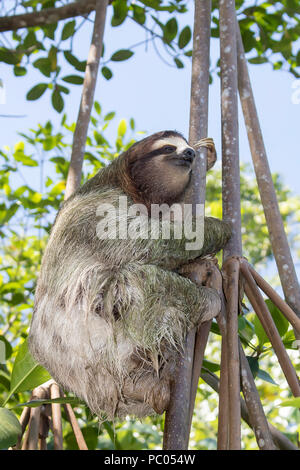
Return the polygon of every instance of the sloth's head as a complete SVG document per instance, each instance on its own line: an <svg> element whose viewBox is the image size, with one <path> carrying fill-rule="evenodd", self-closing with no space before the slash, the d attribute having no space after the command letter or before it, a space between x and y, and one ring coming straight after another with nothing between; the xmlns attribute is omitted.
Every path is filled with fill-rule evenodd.
<svg viewBox="0 0 300 470"><path fill-rule="evenodd" d="M180 201L190 182L195 156L195 151L188 143L186 139L179 133L174 131L163 131L154 134L136 143L126 152L122 156L126 164L126 191L134 198L135 202L141 202L148 205L153 203L160 204L165 203L170 204Z"/></svg>

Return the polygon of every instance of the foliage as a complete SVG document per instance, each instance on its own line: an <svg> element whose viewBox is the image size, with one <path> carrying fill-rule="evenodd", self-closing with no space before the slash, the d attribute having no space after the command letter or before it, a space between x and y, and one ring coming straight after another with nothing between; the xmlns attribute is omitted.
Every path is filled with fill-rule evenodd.
<svg viewBox="0 0 300 470"><path fill-rule="evenodd" d="M35 100L50 92L52 105L57 112L62 112L66 96L70 91L69 85L78 85L82 83L86 64L86 60L76 56L73 45L83 25L89 21L85 18L73 18L49 25L37 26L0 34L0 60L12 68L16 77L21 77L27 74L32 68L40 72L41 78L27 93L27 100ZM186 0L139 0L132 2L128 0L114 0L109 8L112 28L121 27L126 22L132 22L139 26L145 36L144 40L116 51L108 57L104 46L102 57L102 73L105 79L110 80L113 76L114 63L131 59L137 46L151 42L163 61L174 67L183 68L192 54L192 24L181 25L184 15L191 7L191 3ZM296 49L300 31L300 12L298 0L271 1L237 0L236 7L246 53L250 63L255 64L270 63L274 70L282 69L287 70L299 79L300 53ZM2 15L14 15L59 6L68 2L55 0L29 0L25 2L17 0L12 9L9 1L6 7L2 5ZM212 38L219 38L218 0L213 0L212 5ZM71 73L65 74L66 65L71 67ZM213 69L218 71L219 60Z"/></svg>
<svg viewBox="0 0 300 470"><path fill-rule="evenodd" d="M12 148L5 147L0 153L0 211L1 263L0 288L1 298L0 309L1 345L5 344L6 358L0 366L0 394L3 407L0 411L7 426L0 430L0 443L4 448L16 443L19 428L15 419L23 410L19 403L28 404L31 389L49 378L48 373L34 362L27 350L26 339L33 306L33 299L36 277L50 228L63 197L74 124L69 124L65 114L61 120L59 129L55 129L52 123L48 122L20 135L21 140ZM288 409L276 406L290 398L284 379L279 371L272 348L253 312L245 309L244 315L239 318L239 335L245 347L251 369L255 377L269 418L296 443L297 415L296 403L290 401ZM129 419L124 422L103 423L100 429L96 418L92 417L88 409L75 398L68 395L68 401L73 404L76 415L80 420L83 433L90 449L149 449L160 448L164 423L161 417L148 418L141 422ZM83 180L90 177L133 143L138 136L133 118L128 122L121 120L116 127L116 135L113 145L108 137L114 124L114 112L103 113L99 103L95 102L86 149ZM269 238L255 180L249 167L243 166L241 177L242 208L245 248L245 253L250 262L264 266L272 259ZM217 425L217 397L206 385L200 384L192 431L191 448L215 448ZM283 217L289 231L292 249L297 249L298 240L295 236L298 226L294 216L300 207L300 198L293 197L288 189L284 187L278 176L273 176ZM221 218L221 171L217 169L209 173L207 184L207 213ZM218 375L220 366L220 337L217 324L213 323L210 342L206 353L205 370ZM294 353L294 334L281 314L271 302L267 303L287 349ZM67 449L77 448L72 431L64 413L64 444ZM246 425L243 430L245 448L253 448L255 441ZM37 406L36 400L29 406ZM50 449L52 444L50 435L49 440Z"/></svg>

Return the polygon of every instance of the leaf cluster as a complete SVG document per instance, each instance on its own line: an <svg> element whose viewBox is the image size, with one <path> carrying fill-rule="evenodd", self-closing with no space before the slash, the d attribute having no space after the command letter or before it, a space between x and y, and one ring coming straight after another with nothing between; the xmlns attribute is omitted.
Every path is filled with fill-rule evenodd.
<svg viewBox="0 0 300 470"><path fill-rule="evenodd" d="M39 99L46 93L50 94L52 107L59 113L63 111L65 99L70 92L70 85L82 85L87 58L78 58L73 42L80 36L82 26L91 19L74 18L47 25L36 26L0 34L0 61L12 67L16 77L21 77L27 74L32 68L40 72L41 78L27 93L26 98L31 101ZM109 7L110 20L112 28L120 28L124 23L133 22L139 27L144 39L135 44L125 46L108 55L103 45L101 72L105 80L111 80L116 63L132 59L138 46L151 44L164 62L173 67L183 69L192 54L192 24L181 25L183 16L190 8L190 3L186 0L114 0ZM297 0L285 0L281 2L274 2L237 0L236 5L238 18L245 48L249 62L253 64L269 63L276 70L287 70L299 79L300 53L297 48L297 43L300 33L300 12ZM31 13L37 10L61 6L58 0L37 1L31 0L24 2L17 0L13 13L7 10L7 14ZM213 38L219 38L219 17L218 2L214 0L212 4L212 16L211 33ZM211 73L219 71L219 60L212 66Z"/></svg>

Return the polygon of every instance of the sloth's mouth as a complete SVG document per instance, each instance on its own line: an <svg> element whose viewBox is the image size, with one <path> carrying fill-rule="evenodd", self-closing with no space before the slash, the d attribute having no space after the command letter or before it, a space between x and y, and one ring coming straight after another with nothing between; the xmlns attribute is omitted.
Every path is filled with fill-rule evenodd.
<svg viewBox="0 0 300 470"><path fill-rule="evenodd" d="M193 162L194 158L191 156L186 156L181 155L174 157L174 163L179 166L183 166L190 167Z"/></svg>

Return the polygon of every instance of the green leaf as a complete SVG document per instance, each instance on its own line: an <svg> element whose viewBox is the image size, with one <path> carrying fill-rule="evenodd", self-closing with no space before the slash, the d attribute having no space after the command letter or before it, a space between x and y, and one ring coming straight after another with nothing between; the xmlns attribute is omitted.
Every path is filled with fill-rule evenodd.
<svg viewBox="0 0 300 470"><path fill-rule="evenodd" d="M27 73L27 69L24 67L15 65L13 71L14 71L14 75L17 76L23 76Z"/></svg>
<svg viewBox="0 0 300 470"><path fill-rule="evenodd" d="M187 46L187 45L190 41L192 36L191 30L189 26L186 26L181 32L179 36L178 45L180 49L182 49Z"/></svg>
<svg viewBox="0 0 300 470"><path fill-rule="evenodd" d="M238 323L239 333L241 336L247 343L250 342L254 334L254 326L244 317L246 316L239 316L238 319Z"/></svg>
<svg viewBox="0 0 300 470"><path fill-rule="evenodd" d="M290 406L298 408L300 408L300 397L295 397L297 398L292 398L288 400L285 400L278 405L281 406L285 407Z"/></svg>
<svg viewBox="0 0 300 470"><path fill-rule="evenodd" d="M105 115L104 120L105 121L109 121L113 119L114 118L116 113L114 112L109 112L109 113Z"/></svg>
<svg viewBox="0 0 300 470"><path fill-rule="evenodd" d="M83 405L85 404L83 401L76 397L59 397L61 398L49 399L34 399L27 402L17 404L14 408L23 407L25 406L28 407L34 408L42 405L43 404L59 403L60 404L70 404L73 406Z"/></svg>
<svg viewBox="0 0 300 470"><path fill-rule="evenodd" d="M260 64L267 63L268 61L268 59L264 57L260 56L256 57L251 59L249 59L249 63L256 64Z"/></svg>
<svg viewBox="0 0 300 470"><path fill-rule="evenodd" d="M67 94L71 93L70 92L70 90L64 86L60 85L57 85L57 89L61 92Z"/></svg>
<svg viewBox="0 0 300 470"><path fill-rule="evenodd" d="M53 92L51 98L52 104L55 110L60 113L63 110L64 106L64 102L60 92L58 88L56 87Z"/></svg>
<svg viewBox="0 0 300 470"><path fill-rule="evenodd" d="M123 137L124 137L125 134L127 129L127 124L125 119L122 119L119 124L118 129L118 136Z"/></svg>
<svg viewBox="0 0 300 470"><path fill-rule="evenodd" d="M20 54L14 53L3 47L0 47L0 62L4 62L11 65L15 65L19 63L22 56Z"/></svg>
<svg viewBox="0 0 300 470"><path fill-rule="evenodd" d="M283 315L280 311L273 303L270 299L268 299L264 302L266 303L275 323L276 326L281 337L283 337L286 333L289 327L289 323L288 321Z"/></svg>
<svg viewBox="0 0 300 470"><path fill-rule="evenodd" d="M210 331L215 334L217 335L221 335L219 327L217 323L213 322L211 325L211 327Z"/></svg>
<svg viewBox="0 0 300 470"><path fill-rule="evenodd" d="M18 420L14 414L9 410L5 408L0 408L0 449L7 449L12 446L16 444L19 435L21 434L22 430L21 426Z"/></svg>
<svg viewBox="0 0 300 470"><path fill-rule="evenodd" d="M45 25L41 28L43 31L45 36L50 38L50 39L54 40L55 36L55 32L58 25L57 21L56 23Z"/></svg>
<svg viewBox="0 0 300 470"><path fill-rule="evenodd" d="M48 58L50 63L51 72L52 72L56 71L57 67L57 53L58 51L56 47L52 46L48 54Z"/></svg>
<svg viewBox="0 0 300 470"><path fill-rule="evenodd" d="M122 49L116 52L111 56L111 60L114 61L122 61L127 60L133 56L134 52L129 50L130 49Z"/></svg>
<svg viewBox="0 0 300 470"><path fill-rule="evenodd" d="M3 349L4 351L4 357L0 357L0 363L1 365L1 360L3 359L7 360L12 354L13 350L11 345L6 338L2 335L0 336L0 340L4 345ZM0 352L1 350L1 345L0 347Z"/></svg>
<svg viewBox="0 0 300 470"><path fill-rule="evenodd" d="M165 25L163 31L163 36L165 41L169 43L176 37L178 30L178 26L176 18L171 18Z"/></svg>
<svg viewBox="0 0 300 470"><path fill-rule="evenodd" d="M76 22L77 21L73 20L64 25L61 36L61 40L65 40L72 36L73 35L75 31Z"/></svg>
<svg viewBox="0 0 300 470"><path fill-rule="evenodd" d="M220 365L216 363L214 363L210 361L203 359L203 367L207 369L212 372L216 372L220 370Z"/></svg>
<svg viewBox="0 0 300 470"><path fill-rule="evenodd" d="M113 3L113 16L111 22L111 24L113 27L121 25L123 23L127 16L128 10L127 2L123 0L115 0Z"/></svg>
<svg viewBox="0 0 300 470"><path fill-rule="evenodd" d="M96 101L95 100L94 105L95 110L99 116L101 113L101 107L98 101Z"/></svg>
<svg viewBox="0 0 300 470"><path fill-rule="evenodd" d="M33 66L38 69L39 69L42 74L50 78L52 69L51 68L51 63L49 58L40 58L33 62Z"/></svg>
<svg viewBox="0 0 300 470"><path fill-rule="evenodd" d="M23 41L23 47L27 49L37 44L38 41L35 33L31 28Z"/></svg>
<svg viewBox="0 0 300 470"><path fill-rule="evenodd" d="M64 51L64 56L65 58L68 62L69 63L74 66L76 70L84 72L86 67L86 61L81 61L74 56L70 51Z"/></svg>
<svg viewBox="0 0 300 470"><path fill-rule="evenodd" d="M103 66L101 70L102 74L105 78L106 80L110 80L111 79L113 75L112 70L105 66Z"/></svg>
<svg viewBox="0 0 300 470"><path fill-rule="evenodd" d="M61 79L68 83L79 85L81 85L82 84L84 80L83 77L76 75L69 75L64 77Z"/></svg>
<svg viewBox="0 0 300 470"><path fill-rule="evenodd" d="M129 122L131 130L134 130L135 128L135 120L132 118L131 117Z"/></svg>
<svg viewBox="0 0 300 470"><path fill-rule="evenodd" d="M273 303L271 300L267 299L265 302L270 312L276 326L281 337L285 335L289 327L289 322L282 314L279 310ZM259 341L259 343L262 347L266 343L270 342L261 324L261 323L257 317L255 317L253 323L254 323L255 331Z"/></svg>
<svg viewBox="0 0 300 470"><path fill-rule="evenodd" d="M27 94L26 96L27 100L35 100L41 97L45 91L48 87L48 84L43 83L39 83L39 84L34 86Z"/></svg>
<svg viewBox="0 0 300 470"><path fill-rule="evenodd" d="M15 160L22 163L23 165L32 167L34 166L38 166L38 163L29 156L24 153L24 141L20 141L15 144L13 156Z"/></svg>
<svg viewBox="0 0 300 470"><path fill-rule="evenodd" d="M262 346L267 343L270 342L260 321L257 316L255 316L253 321L255 332L255 333L257 336L259 343L260 346Z"/></svg>
<svg viewBox="0 0 300 470"><path fill-rule="evenodd" d="M247 359L253 376L255 378L257 376L259 369L259 363L257 358L249 356L246 356Z"/></svg>
<svg viewBox="0 0 300 470"><path fill-rule="evenodd" d="M133 9L133 16L134 18L138 23L143 25L145 23L146 19L145 10L143 7L133 4L131 4L131 6Z"/></svg>
<svg viewBox="0 0 300 470"><path fill-rule="evenodd" d="M270 383L274 385L278 385L273 379L267 372L262 370L263 369L258 369L257 376L257 378L261 378L260 379Z"/></svg>
<svg viewBox="0 0 300 470"><path fill-rule="evenodd" d="M184 68L184 65L181 60L176 57L174 59L175 65L176 63L177 68L182 69L180 68Z"/></svg>
<svg viewBox="0 0 300 470"><path fill-rule="evenodd" d="M14 364L11 377L11 387L9 395L6 399L5 404L6 404L10 397L15 393L31 390L41 384L52 378L49 373L33 359L28 349L27 339L19 347L17 355Z"/></svg>

